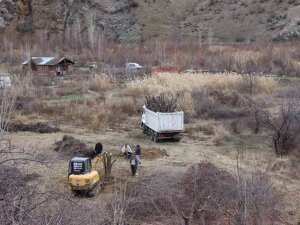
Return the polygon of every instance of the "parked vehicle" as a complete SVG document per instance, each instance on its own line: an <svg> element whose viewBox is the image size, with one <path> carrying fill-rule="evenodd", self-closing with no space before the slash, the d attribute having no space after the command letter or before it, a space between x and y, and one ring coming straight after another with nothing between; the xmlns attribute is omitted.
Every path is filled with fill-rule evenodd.
<svg viewBox="0 0 300 225"><path fill-rule="evenodd" d="M125 69L133 70L137 69L141 69L143 67L141 66L137 63L134 63L130 62L132 63L127 63L125 67Z"/></svg>
<svg viewBox="0 0 300 225"><path fill-rule="evenodd" d="M11 78L8 76L0 76L0 88L5 89L3 88L11 87L12 83L11 85Z"/></svg>
<svg viewBox="0 0 300 225"><path fill-rule="evenodd" d="M154 112L146 108L145 104L142 109L142 117L141 126L143 130L143 133L148 134L151 138L152 140L156 142L160 140L167 139L171 139L179 141L180 139L180 133L184 131L184 113L183 111L177 112L171 112L166 113L162 112Z"/></svg>
<svg viewBox="0 0 300 225"><path fill-rule="evenodd" d="M86 157L75 157L69 161L68 181L72 191L76 195L80 193L80 192L91 197L95 196L96 188L104 178L110 177L112 162L112 157L111 153L104 152L104 153L99 154L93 159ZM97 167L100 162L103 162L103 169L99 171Z"/></svg>

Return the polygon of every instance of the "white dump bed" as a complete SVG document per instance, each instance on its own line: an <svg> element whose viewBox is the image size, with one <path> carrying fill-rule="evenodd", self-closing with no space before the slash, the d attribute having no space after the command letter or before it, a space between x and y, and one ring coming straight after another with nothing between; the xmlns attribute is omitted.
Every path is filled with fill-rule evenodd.
<svg viewBox="0 0 300 225"><path fill-rule="evenodd" d="M144 106L143 109L144 109L143 122L144 124L150 128L158 133L169 132L182 132L184 129L184 112L180 111L181 112L164 113L158 112L154 112L148 109Z"/></svg>

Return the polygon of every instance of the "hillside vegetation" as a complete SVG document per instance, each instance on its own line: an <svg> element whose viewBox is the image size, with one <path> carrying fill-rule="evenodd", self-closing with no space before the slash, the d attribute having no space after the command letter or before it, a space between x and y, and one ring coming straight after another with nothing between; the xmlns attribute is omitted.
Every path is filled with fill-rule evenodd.
<svg viewBox="0 0 300 225"><path fill-rule="evenodd" d="M208 43L211 38L215 43L251 42L276 40L280 41L298 39L300 35L300 3L296 0L283 1L279 0L274 1L266 0L245 0L241 1L231 0L203 0L199 1L191 0L178 1L170 0L155 1L151 0L106 0L102 1L96 0L86 1L82 0L62 1L55 0L51 1L45 0L34 1L28 0L2 0L0 4L1 8L0 19L0 29L8 33L23 36L29 32L46 40L53 39L64 36L72 36L75 40L78 36L89 38L93 33L118 42L139 42L154 37L162 37L168 35L180 35L196 37L201 36L203 42Z"/></svg>

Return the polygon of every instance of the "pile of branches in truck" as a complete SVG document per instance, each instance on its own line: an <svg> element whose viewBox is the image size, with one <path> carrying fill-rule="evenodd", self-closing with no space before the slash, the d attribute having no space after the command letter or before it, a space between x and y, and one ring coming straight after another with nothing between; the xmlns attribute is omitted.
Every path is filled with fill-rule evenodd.
<svg viewBox="0 0 300 225"><path fill-rule="evenodd" d="M146 95L145 97L146 101L145 103L146 107L152 111L157 112L173 112L178 111L180 110L177 104L177 96L174 97L172 94L167 94L163 93L158 96Z"/></svg>

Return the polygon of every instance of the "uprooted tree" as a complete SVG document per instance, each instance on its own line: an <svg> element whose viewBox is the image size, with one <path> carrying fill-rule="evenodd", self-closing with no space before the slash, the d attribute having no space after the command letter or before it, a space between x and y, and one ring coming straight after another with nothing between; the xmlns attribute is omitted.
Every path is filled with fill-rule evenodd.
<svg viewBox="0 0 300 225"><path fill-rule="evenodd" d="M148 95L145 96L146 101L145 104L147 108L155 112L173 112L180 109L177 103L178 95L174 96L174 95L170 93L166 94L167 93L162 93L158 96Z"/></svg>

